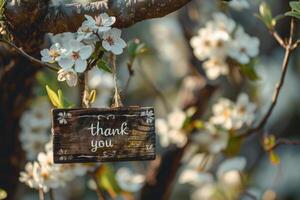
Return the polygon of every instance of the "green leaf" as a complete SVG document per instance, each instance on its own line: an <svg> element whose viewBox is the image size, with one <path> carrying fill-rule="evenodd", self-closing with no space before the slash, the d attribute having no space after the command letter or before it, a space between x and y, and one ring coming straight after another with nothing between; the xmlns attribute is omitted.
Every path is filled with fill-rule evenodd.
<svg viewBox="0 0 300 200"><path fill-rule="evenodd" d="M269 136L265 136L263 139L263 148L266 150L264 151L268 151L272 149L276 144L276 139L274 135L267 135Z"/></svg>
<svg viewBox="0 0 300 200"><path fill-rule="evenodd" d="M89 102L92 103L95 101L96 97L96 90L92 90L89 95Z"/></svg>
<svg viewBox="0 0 300 200"><path fill-rule="evenodd" d="M277 19L273 18L272 14L271 9L267 3L265 2L264 2L260 4L259 9L259 13L258 18L269 28L271 28L275 26L276 24L276 20Z"/></svg>
<svg viewBox="0 0 300 200"><path fill-rule="evenodd" d="M59 106L58 108L64 108L65 107L64 102L64 96L62 92L63 91L59 89L58 92Z"/></svg>
<svg viewBox="0 0 300 200"><path fill-rule="evenodd" d="M60 105L60 101L58 95L47 85L46 84L46 89L48 96L50 100L53 105L54 106L58 108Z"/></svg>
<svg viewBox="0 0 300 200"><path fill-rule="evenodd" d="M0 0L0 20L4 20L4 14L3 16L4 11L4 7L6 2L6 0Z"/></svg>
<svg viewBox="0 0 300 200"><path fill-rule="evenodd" d="M244 65L240 65L240 70L242 74L248 78L253 81L259 80L260 78L256 71L254 66L256 65L257 61L254 59L253 58L250 62L250 63Z"/></svg>
<svg viewBox="0 0 300 200"><path fill-rule="evenodd" d="M287 16L294 17L300 19L300 13L294 12L295 11L290 11L284 14Z"/></svg>
<svg viewBox="0 0 300 200"><path fill-rule="evenodd" d="M273 151L270 151L269 154L269 158L272 164L275 165L279 165L281 161L279 155Z"/></svg>
<svg viewBox="0 0 300 200"><path fill-rule="evenodd" d="M201 129L205 128L205 123L201 120L197 120L193 121L193 126L197 129Z"/></svg>
<svg viewBox="0 0 300 200"><path fill-rule="evenodd" d="M106 61L101 59L101 61L100 59L97 63L97 67L101 70L103 70L107 72L112 73L112 71L110 67Z"/></svg>
<svg viewBox="0 0 300 200"><path fill-rule="evenodd" d="M101 188L103 188L112 196L116 196L122 192L115 178L115 174L111 168L111 166L106 164L106 165L103 164L99 169L96 174L98 182Z"/></svg>
<svg viewBox="0 0 300 200"><path fill-rule="evenodd" d="M146 52L147 50L147 48L145 44L140 42L140 40L139 39L135 39L130 41L129 41L127 46L127 50L131 58L133 58L133 59L142 54Z"/></svg>
<svg viewBox="0 0 300 200"><path fill-rule="evenodd" d="M297 11L295 12L300 13L300 2L296 1L291 1L289 4L293 11Z"/></svg>

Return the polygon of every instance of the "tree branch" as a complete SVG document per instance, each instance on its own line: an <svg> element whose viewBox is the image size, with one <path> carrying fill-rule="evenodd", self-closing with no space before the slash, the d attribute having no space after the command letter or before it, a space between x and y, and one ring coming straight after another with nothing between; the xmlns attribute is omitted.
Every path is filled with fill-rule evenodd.
<svg viewBox="0 0 300 200"><path fill-rule="evenodd" d="M58 70L57 68L52 65L41 61L28 54L20 48L19 48L14 44L4 39L0 39L0 42L4 43L8 45L18 52L20 54L30 61L44 67L47 67L49 69L57 72Z"/></svg>
<svg viewBox="0 0 300 200"><path fill-rule="evenodd" d="M300 145L300 141L298 140L293 141L295 140L291 140L280 138L276 140L276 144L269 150L274 150L276 148L281 145Z"/></svg>
<svg viewBox="0 0 300 200"><path fill-rule="evenodd" d="M282 69L280 79L276 86L272 99L272 102L266 113L258 124L258 125L253 128L251 128L245 132L246 133L239 136L240 137L246 137L253 134L253 133L257 132L263 128L267 122L271 115L277 103L282 87L284 84L285 79L291 54L294 50L293 46L297 43L293 43L293 38L295 30L295 22L294 18L291 19L290 28L290 34L288 39L286 43L281 44L281 42L279 42L284 40L279 36L277 34L273 35L278 42L285 48L285 54L282 65ZM275 31L271 32L272 33L276 33Z"/></svg>
<svg viewBox="0 0 300 200"><path fill-rule="evenodd" d="M41 29L45 32L57 33L69 31L76 31L81 24L84 19L84 15L89 15L94 16L99 14L102 12L106 12L111 15L116 16L117 20L115 26L121 28L125 28L130 26L136 23L146 19L157 18L162 17L177 10L192 0L126 0L128 1L120 0L104 0L102 1L95 2L84 4L77 3L71 4L62 4L58 6L49 7L45 19L41 25Z"/></svg>

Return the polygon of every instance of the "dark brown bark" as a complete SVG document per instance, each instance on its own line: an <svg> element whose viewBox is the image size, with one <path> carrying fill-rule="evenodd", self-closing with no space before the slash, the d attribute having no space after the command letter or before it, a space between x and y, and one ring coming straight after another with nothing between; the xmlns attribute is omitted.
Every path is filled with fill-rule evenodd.
<svg viewBox="0 0 300 200"><path fill-rule="evenodd" d="M121 28L125 28L130 26L136 23L146 19L157 18L162 17L177 10L191 1L192 0L145 0L135 1L113 0L109 0L105 1L102 1L90 3L84 5L80 4L70 4L57 6L49 8L44 22L40 27L44 32L58 33L68 31L76 31L81 24L84 19L84 15L86 14L94 16L102 12L106 12L113 16L116 16L117 20L115 26Z"/></svg>
<svg viewBox="0 0 300 200"><path fill-rule="evenodd" d="M24 58L20 56L1 46L0 57L0 138L0 188L5 189L8 193L8 199L13 199L18 181L19 172L22 164L23 156L18 137L19 127L19 120L26 107L26 103L31 96L31 89L34 81L33 76L38 69Z"/></svg>

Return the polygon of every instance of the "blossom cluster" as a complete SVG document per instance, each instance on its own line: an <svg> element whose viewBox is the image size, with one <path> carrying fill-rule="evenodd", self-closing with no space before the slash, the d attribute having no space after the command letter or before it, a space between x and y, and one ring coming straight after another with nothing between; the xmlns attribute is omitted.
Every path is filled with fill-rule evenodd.
<svg viewBox="0 0 300 200"><path fill-rule="evenodd" d="M207 122L205 122L204 128L192 136L192 141L200 146L204 150L210 153L216 154L227 148L230 135L230 133L238 134L238 132L244 128L249 127L253 123L255 114L256 106L254 103L250 102L248 95L242 92L238 97L236 102L232 102L231 100L224 98L219 99L217 103L213 105L212 110L213 114Z"/></svg>
<svg viewBox="0 0 300 200"><path fill-rule="evenodd" d="M32 107L26 111L25 111L20 120L20 126L21 130L20 135L20 139L22 147L26 154L27 159L32 160L36 159L37 154L44 149L44 145L48 142L49 138L49 131L51 124L50 106L46 98L39 98L35 100L35 101Z"/></svg>
<svg viewBox="0 0 300 200"><path fill-rule="evenodd" d="M38 154L37 161L32 162L28 162L25 166L25 171L20 172L19 180L27 185L32 188L39 190L44 190L42 191L47 192L51 189L61 187L66 185L66 183L72 180L77 176L81 176L86 174L90 170L91 166L80 164L69 164L61 165L53 163L53 156L52 141L51 141L45 145L45 152L41 152Z"/></svg>
<svg viewBox="0 0 300 200"><path fill-rule="evenodd" d="M82 73L86 71L89 64L99 59L99 55L92 56L99 52L110 52L116 55L121 54L126 45L125 41L121 37L121 30L116 28L110 27L115 23L116 19L114 16L110 16L105 12L94 18L85 14L85 20L79 28L76 33L63 33L52 36L53 44L49 49L44 49L40 52L42 56L41 61L48 63L56 63L61 68L58 72L58 81L66 81L69 86L77 86L78 77L77 73Z"/></svg>
<svg viewBox="0 0 300 200"><path fill-rule="evenodd" d="M185 121L187 117L186 113L181 110L177 109L176 109L168 115L167 119L157 119L156 122L156 127L157 135L158 133L160 139L160 143L162 147L166 147L172 144L174 144L179 147L183 147L186 143L187 142L187 138L184 129L183 131L183 126Z"/></svg>
<svg viewBox="0 0 300 200"><path fill-rule="evenodd" d="M242 130L252 124L254 120L256 105L250 101L248 95L242 92L238 97L236 103L226 98L221 98L217 103L213 105L212 112L212 116L205 122L203 122L203 127L199 128L195 133L191 134L191 139L192 143L197 144L203 152L208 152L212 154L216 154L227 148L231 132L237 134ZM177 109L169 114L166 119L156 119L156 130L159 136L160 143L162 147L166 147L174 143L178 147L183 147L186 143L189 135L184 128L184 125L188 115L183 111Z"/></svg>
<svg viewBox="0 0 300 200"><path fill-rule="evenodd" d="M259 41L256 37L252 37L247 34L242 27L237 25L234 20L231 19L222 13L214 13L212 20L207 22L206 26L198 31L198 35L193 37L190 42L193 49L195 55L199 60L204 61L203 67L206 72L208 78L212 80L216 79L221 75L227 75L229 72L229 68L228 59L232 59L241 64L248 64L252 58L258 55L259 51Z"/></svg>
<svg viewBox="0 0 300 200"><path fill-rule="evenodd" d="M231 0L228 4L230 5L228 6L235 10L240 11L245 10L243 9L248 9L250 6L249 2L246 0Z"/></svg>
<svg viewBox="0 0 300 200"><path fill-rule="evenodd" d="M118 183L122 190L129 192L137 192L141 189L144 184L145 180L145 175L138 173L137 173L130 169L125 167L122 167L118 169L116 173L116 179Z"/></svg>
<svg viewBox="0 0 300 200"><path fill-rule="evenodd" d="M240 129L244 126L248 126L252 124L254 119L254 113L256 109L256 105L250 102L248 95L244 93L242 93L238 96L236 104L230 100L225 98L222 98L212 107L213 115L210 119L210 122L215 125L220 126L225 129L228 130L236 130Z"/></svg>
<svg viewBox="0 0 300 200"><path fill-rule="evenodd" d="M242 157L237 157L226 160L220 164L216 172L216 176L208 172L204 169L199 170L199 166L205 161L205 156L202 154L196 154L190 161L185 168L179 177L179 183L192 185L194 187L194 191L191 199L211 200L226 199L237 199L242 192L244 188L243 175L243 171L246 166L246 159ZM211 159L209 165L213 162Z"/></svg>

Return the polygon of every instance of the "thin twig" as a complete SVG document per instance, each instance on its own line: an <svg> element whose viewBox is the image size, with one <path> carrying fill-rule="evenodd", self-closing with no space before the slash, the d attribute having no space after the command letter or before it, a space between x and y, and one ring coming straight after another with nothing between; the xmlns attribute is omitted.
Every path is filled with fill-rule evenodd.
<svg viewBox="0 0 300 200"><path fill-rule="evenodd" d="M19 48L14 44L4 39L0 38L0 42L4 43L15 49L18 53L22 55L26 58L32 62L33 62L42 66L49 68L49 69L57 72L58 70L57 68L47 63L41 61L31 56L24 51L20 48Z"/></svg>
<svg viewBox="0 0 300 200"><path fill-rule="evenodd" d="M299 39L295 41L292 47L292 50L295 50L298 46L299 48L300 43L300 39Z"/></svg>
<svg viewBox="0 0 300 200"><path fill-rule="evenodd" d="M286 46L285 42L284 41L280 35L279 35L275 29L270 29L271 36L272 34L273 36L280 45L281 47L285 48Z"/></svg>
<svg viewBox="0 0 300 200"><path fill-rule="evenodd" d="M288 67L291 54L293 51L293 38L295 30L295 22L294 18L291 19L290 30L290 35L288 39L288 43L284 44L285 52L285 53L282 65L282 69L280 79L276 86L272 99L272 102L269 108L266 113L258 124L258 125L253 128L248 129L245 133L237 137L246 137L250 135L253 133L257 132L263 128L272 114L273 111L276 105L283 85L285 80L286 74ZM281 38L279 40L279 41L283 41L284 40L280 37L276 33L274 37L278 40L277 36ZM275 33L277 32L272 32Z"/></svg>
<svg viewBox="0 0 300 200"><path fill-rule="evenodd" d="M39 188L39 200L45 200L45 196L44 192L42 188Z"/></svg>
<svg viewBox="0 0 300 200"><path fill-rule="evenodd" d="M273 150L280 146L281 145L300 145L300 140L290 140L282 138L280 138L276 140L276 144L269 149L267 150L269 151Z"/></svg>

